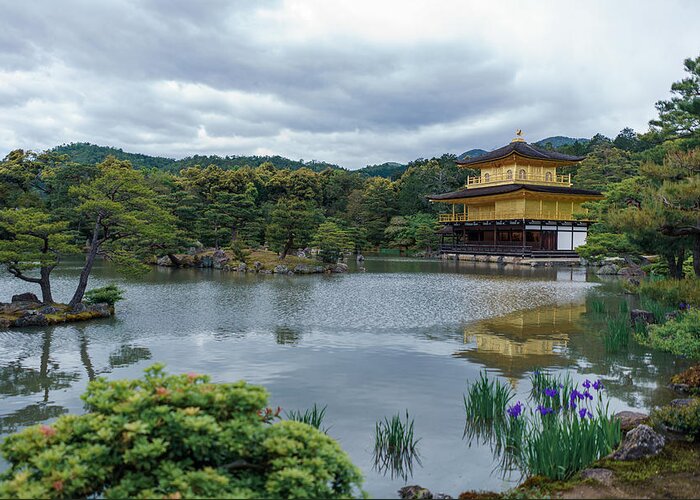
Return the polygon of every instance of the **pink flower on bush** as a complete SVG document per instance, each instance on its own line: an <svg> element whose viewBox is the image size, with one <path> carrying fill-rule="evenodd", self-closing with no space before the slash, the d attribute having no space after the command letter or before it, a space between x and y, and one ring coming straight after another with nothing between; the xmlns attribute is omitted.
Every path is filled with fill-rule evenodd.
<svg viewBox="0 0 700 500"><path fill-rule="evenodd" d="M41 425L40 430L40 431L44 436L49 437L50 437L56 434L56 430L52 427L47 425Z"/></svg>

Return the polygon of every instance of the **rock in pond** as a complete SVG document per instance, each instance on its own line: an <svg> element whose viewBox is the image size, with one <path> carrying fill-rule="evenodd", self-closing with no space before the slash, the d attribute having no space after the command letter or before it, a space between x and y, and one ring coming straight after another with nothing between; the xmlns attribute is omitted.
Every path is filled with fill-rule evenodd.
<svg viewBox="0 0 700 500"><path fill-rule="evenodd" d="M22 302L26 302L39 303L41 302L34 293L23 293L21 294L13 295L11 299L12 303Z"/></svg>
<svg viewBox="0 0 700 500"><path fill-rule="evenodd" d="M630 320L633 326L638 322L641 322L647 324L652 324L656 322L654 315L649 311L638 309L634 309L630 311Z"/></svg>
<svg viewBox="0 0 700 500"><path fill-rule="evenodd" d="M337 264L329 267L330 272L333 273L344 273L348 272L348 265L343 263L339 263Z"/></svg>
<svg viewBox="0 0 700 500"><path fill-rule="evenodd" d="M284 265L280 264L279 264L274 267L273 272L277 274L287 274L289 271L288 267Z"/></svg>
<svg viewBox="0 0 700 500"><path fill-rule="evenodd" d="M310 274L314 273L314 269L310 266L305 264L297 264L294 268L293 272L297 274Z"/></svg>
<svg viewBox="0 0 700 500"><path fill-rule="evenodd" d="M614 416L620 420L620 424L622 432L626 432L631 430L639 425L644 423L648 420L649 416L645 413L629 411L622 411L615 414Z"/></svg>
<svg viewBox="0 0 700 500"><path fill-rule="evenodd" d="M410 485L400 488L398 491L399 497L402 499L412 500L433 499L433 495L431 491L418 485Z"/></svg>
<svg viewBox="0 0 700 500"><path fill-rule="evenodd" d="M27 311L14 321L14 326L19 327L42 326L46 326L49 324L48 320L44 314L39 313L36 311Z"/></svg>
<svg viewBox="0 0 700 500"><path fill-rule="evenodd" d="M646 425L643 424L638 426L626 434L618 450L614 452L613 457L616 460L635 460L646 457L657 455L663 448L665 444L665 438Z"/></svg>
<svg viewBox="0 0 700 500"><path fill-rule="evenodd" d="M616 275L618 272L618 268L616 265L612 264L607 264L602 266L601 266L596 273L598 275Z"/></svg>

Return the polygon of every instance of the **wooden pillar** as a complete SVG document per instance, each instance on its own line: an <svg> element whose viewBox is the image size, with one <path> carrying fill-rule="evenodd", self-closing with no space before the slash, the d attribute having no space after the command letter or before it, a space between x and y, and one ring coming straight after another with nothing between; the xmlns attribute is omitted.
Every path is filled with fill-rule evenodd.
<svg viewBox="0 0 700 500"><path fill-rule="evenodd" d="M463 207L464 219L466 222L467 218L467 207L466 202L464 205L463 203Z"/></svg>

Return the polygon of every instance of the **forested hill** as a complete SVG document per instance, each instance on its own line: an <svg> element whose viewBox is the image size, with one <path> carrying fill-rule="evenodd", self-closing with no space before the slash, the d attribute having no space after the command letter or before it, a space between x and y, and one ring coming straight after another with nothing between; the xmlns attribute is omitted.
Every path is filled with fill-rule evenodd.
<svg viewBox="0 0 700 500"><path fill-rule="evenodd" d="M225 169L234 169L246 166L256 167L263 163L271 163L275 168L282 169L296 170L304 167L316 172L322 171L327 168L340 169L338 165L320 161L314 161L293 160L279 156L240 156L196 155L177 160L171 158L152 156L142 154L125 152L118 148L94 145L89 143L71 143L58 146L52 149L53 152L67 155L71 161L82 164L93 164L101 162L110 155L122 160L128 160L137 168L155 168L176 171L197 165L202 166L215 165Z"/></svg>
<svg viewBox="0 0 700 500"><path fill-rule="evenodd" d="M88 143L71 143L58 146L52 149L53 152L68 155L70 161L82 164L94 164L102 162L109 154L121 160L128 160L137 168L155 168L176 172L188 167L215 165L225 169L235 169L245 166L257 167L263 163L270 163L277 169L297 170L301 168L307 168L318 173L328 168L335 169L344 169L337 165L322 161L292 160L278 155L270 156L242 156L194 155L178 160L171 158L126 152L119 148L100 146ZM367 166L354 171L363 177L381 177L393 180L400 178L409 165L396 162L387 162L380 164ZM578 139L562 136L552 136L533 143L541 147L556 148L576 146L583 147L590 139ZM486 150L475 148L456 156L457 161L486 154ZM579 152L571 150L572 155Z"/></svg>
<svg viewBox="0 0 700 500"><path fill-rule="evenodd" d="M563 136L553 136L541 140L534 143L533 144L540 147L548 147L549 144L553 148L559 148L563 146L567 146L575 144L577 142L581 144L584 144L590 141L590 139L582 138L574 138Z"/></svg>
<svg viewBox="0 0 700 500"><path fill-rule="evenodd" d="M364 177L380 177L395 180L401 176L407 169L408 165L395 162L386 162L386 163L375 165L369 165L355 171Z"/></svg>

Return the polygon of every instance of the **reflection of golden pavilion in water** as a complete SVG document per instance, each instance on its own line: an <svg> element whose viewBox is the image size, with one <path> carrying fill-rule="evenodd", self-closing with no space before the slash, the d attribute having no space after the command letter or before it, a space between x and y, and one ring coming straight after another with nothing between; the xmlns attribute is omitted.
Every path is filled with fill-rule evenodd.
<svg viewBox="0 0 700 500"><path fill-rule="evenodd" d="M519 378L526 372L536 367L561 366L568 364L568 359L563 352L568 344L569 337L582 331L576 322L586 310L585 304L565 304L515 312L502 317L485 320L466 326L464 333L464 343L474 345L466 349L456 352L452 356L466 358L490 368L500 370L505 376Z"/></svg>

